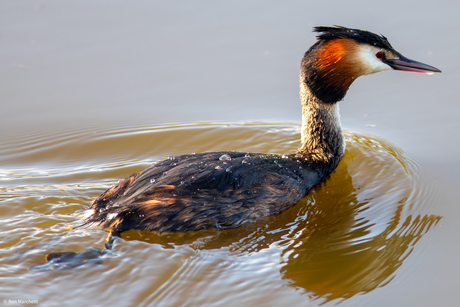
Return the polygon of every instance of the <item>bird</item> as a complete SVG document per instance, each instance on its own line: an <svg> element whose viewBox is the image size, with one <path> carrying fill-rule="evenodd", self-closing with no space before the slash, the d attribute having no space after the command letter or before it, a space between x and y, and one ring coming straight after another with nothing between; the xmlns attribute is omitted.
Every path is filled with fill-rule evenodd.
<svg viewBox="0 0 460 307"><path fill-rule="evenodd" d="M317 40L305 53L300 64L300 97L302 109L301 146L296 152L288 154L269 154L227 151L196 153L170 157L123 179L96 198L87 209L84 225L89 225L110 231L110 236L119 237L123 231L134 229L160 232L195 231L205 229L223 229L234 228L275 215L295 205L314 186L325 180L334 170L344 155L346 146L339 116L339 101L343 100L350 86L358 77L388 70L395 70L429 74L442 72L437 68L407 58L393 48L386 37L368 31L338 26L320 26L312 28L317 34Z"/></svg>

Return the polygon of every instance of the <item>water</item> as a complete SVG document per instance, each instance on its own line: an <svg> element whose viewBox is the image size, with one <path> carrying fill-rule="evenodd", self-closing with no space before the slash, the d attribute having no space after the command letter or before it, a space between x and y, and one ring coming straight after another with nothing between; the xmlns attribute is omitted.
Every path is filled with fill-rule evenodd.
<svg viewBox="0 0 460 307"><path fill-rule="evenodd" d="M119 303L119 297L113 295L114 287L123 289L123 300L129 305L180 306L184 304L195 306L229 304L229 300L255 305L283 299L288 296L296 305L308 298L314 303L347 298L383 286L395 277L397 269L402 265L421 237L440 221L440 216L424 213L437 195L436 189L425 187L420 166L391 143L355 132L347 132L347 154L330 179L318 186L296 206L275 217L236 229L224 231L203 231L196 233L163 234L128 231L115 244L114 251L95 261L92 253L86 266L59 272L28 271L29 267L43 263L47 253L67 251L82 252L88 249L103 248L103 241L107 234L102 230L82 229L69 230L69 226L81 224L85 206L107 187L133 171L139 171L150 163L140 157L128 163L119 160L129 151L141 152L143 144L154 141L158 148L151 155L152 163L162 159L175 150L161 146L172 138L187 149L199 143L206 150L221 150L223 145L213 142L219 135L226 134L229 146L241 151L274 153L291 152L297 148L300 136L299 125L288 123L201 123L203 124L128 128L81 137L81 133L65 134L62 139L43 137L40 149L28 154L28 160L37 161L46 156L53 157L40 165L52 165L49 171L38 172L36 167L12 168L3 174L2 209L5 218L2 222L2 279L10 297L19 297L26 291L30 297L47 303L59 301L64 292L70 295L68 299L78 304L93 296L94 304ZM76 147L87 167L81 167L81 160L59 154ZM103 146L108 153L102 164L96 149ZM86 288L84 297L75 299L75 283L79 284L80 291ZM115 150L104 142L133 144L128 148L122 145ZM118 280L116 286L106 287L112 280ZM262 141L267 135L270 130L270 142ZM57 270L60 266L51 266L46 269ZM55 152L52 156L45 153L51 150Z"/></svg>
<svg viewBox="0 0 460 307"><path fill-rule="evenodd" d="M9 306L23 306L26 299L44 306L82 305L147 306L457 306L459 302L458 288L459 264L458 182L458 79L459 63L455 58L459 5L455 2L379 3L301 2L234 1L230 3L184 3L139 1L134 4L94 2L23 1L2 3L1 17L0 84L2 95L0 121L0 301ZM347 153L335 172L294 207L277 216L235 230L169 234L129 231L114 243L114 252L101 255L107 235L105 231L84 228L70 229L81 223L87 204L120 179L167 157L196 152L225 150L287 154L299 147L300 107L298 95L299 63L304 51L315 41L311 26L339 24L383 33L397 50L408 57L440 68L444 73L430 76L389 71L356 80L341 106L341 121L346 129ZM30 267L43 263L50 252L86 252L87 264L65 270L29 271Z"/></svg>

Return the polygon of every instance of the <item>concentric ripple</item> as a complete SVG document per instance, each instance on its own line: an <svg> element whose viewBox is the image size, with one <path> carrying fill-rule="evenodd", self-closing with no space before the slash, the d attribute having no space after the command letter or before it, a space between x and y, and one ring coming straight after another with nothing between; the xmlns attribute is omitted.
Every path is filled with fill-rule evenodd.
<svg viewBox="0 0 460 307"><path fill-rule="evenodd" d="M316 305L333 300L344 300L386 285L394 279L404 280L404 276L398 276L398 268L402 266L416 266L416 259L409 261L417 243L441 218L430 213L430 204L437 198L437 187L426 179L424 166L389 142L353 131L346 131L347 152L338 167L328 179L316 187L295 206L280 214L237 229L191 233L160 234L131 231L123 234L124 240L116 240L114 253L101 255L102 264L98 261L53 275L48 272L29 272L28 268L44 261L46 254L53 252L82 252L104 246L105 231L85 229L69 230L70 226L79 224L85 207L94 198L118 180L168 156L194 152L226 150L271 153L291 153L299 146L300 130L298 123L252 123L202 123L145 127L125 127L118 129L92 129L25 136L23 140L7 140L0 145L0 208L2 215L0 222L0 285L8 297L18 297L25 292L42 302L60 302L72 293L73 304L85 303L85 297L92 297L92 304L120 304L120 296L112 297L114 292L122 293L126 305L162 305L166 306L227 304L235 301L246 305L271 304ZM84 295L75 295L76 284Z"/></svg>

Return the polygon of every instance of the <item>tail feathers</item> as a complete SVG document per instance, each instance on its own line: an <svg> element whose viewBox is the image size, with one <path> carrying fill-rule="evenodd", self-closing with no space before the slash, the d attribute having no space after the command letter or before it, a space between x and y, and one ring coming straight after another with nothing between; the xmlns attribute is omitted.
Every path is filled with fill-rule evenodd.
<svg viewBox="0 0 460 307"><path fill-rule="evenodd" d="M85 221L84 223L75 228L86 226L97 228L106 228L110 225L112 220L116 218L118 214L116 211L117 207L114 203L121 198L134 180L138 177L139 173L135 173L126 178L122 180L116 185L110 188L103 193L94 200L91 204L89 209L85 213L83 217Z"/></svg>

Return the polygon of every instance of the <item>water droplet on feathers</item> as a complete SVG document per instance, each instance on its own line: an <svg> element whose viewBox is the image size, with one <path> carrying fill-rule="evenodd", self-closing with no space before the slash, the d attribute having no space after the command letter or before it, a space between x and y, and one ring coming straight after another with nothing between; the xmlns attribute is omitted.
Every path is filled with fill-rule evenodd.
<svg viewBox="0 0 460 307"><path fill-rule="evenodd" d="M226 154L222 154L224 155L220 156L219 160L222 161L227 161L231 160L231 159L230 155Z"/></svg>

